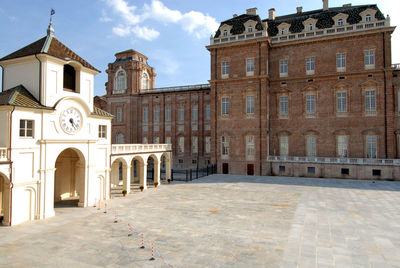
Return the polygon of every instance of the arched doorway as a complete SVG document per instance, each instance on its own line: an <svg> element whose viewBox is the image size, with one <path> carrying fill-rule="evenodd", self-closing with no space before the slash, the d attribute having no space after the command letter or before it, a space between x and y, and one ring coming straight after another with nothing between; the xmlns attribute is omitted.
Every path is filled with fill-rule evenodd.
<svg viewBox="0 0 400 268"><path fill-rule="evenodd" d="M156 155L153 154L149 156L147 160L147 186L154 185L154 183L160 184L160 164L159 160Z"/></svg>
<svg viewBox="0 0 400 268"><path fill-rule="evenodd" d="M143 176L143 169L142 171L144 164L143 166L144 162L143 160L140 156L136 156L132 159L131 164L131 168L132 166L131 173L132 183L134 184L138 184L140 185L141 180Z"/></svg>
<svg viewBox="0 0 400 268"><path fill-rule="evenodd" d="M166 176L166 158L164 154L161 157L160 162L161 160L160 171L160 178L161 180L165 180L167 179Z"/></svg>
<svg viewBox="0 0 400 268"><path fill-rule="evenodd" d="M147 161L147 179L148 185L152 185L154 182L155 165L155 161L153 157L151 156L150 156Z"/></svg>
<svg viewBox="0 0 400 268"><path fill-rule="evenodd" d="M127 165L124 159L123 158L119 158L115 160L114 160L111 166L111 187L113 188L123 184L123 181L126 176L125 171L127 167Z"/></svg>
<svg viewBox="0 0 400 268"><path fill-rule="evenodd" d="M160 162L161 160L161 178L165 180L171 179L171 160L169 155L167 154L169 153L164 152L161 157Z"/></svg>
<svg viewBox="0 0 400 268"><path fill-rule="evenodd" d="M54 192L54 207L73 206L84 206L85 202L85 161L83 156L80 151L74 149L68 148L61 153L57 158L55 167L56 167L55 175Z"/></svg>
<svg viewBox="0 0 400 268"><path fill-rule="evenodd" d="M0 176L0 226L3 222L4 225L9 225L9 191L9 185L7 180L1 173Z"/></svg>

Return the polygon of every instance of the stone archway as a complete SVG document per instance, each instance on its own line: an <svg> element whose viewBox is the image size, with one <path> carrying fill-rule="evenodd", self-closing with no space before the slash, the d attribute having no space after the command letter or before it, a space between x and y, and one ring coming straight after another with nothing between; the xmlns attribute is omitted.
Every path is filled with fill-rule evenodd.
<svg viewBox="0 0 400 268"><path fill-rule="evenodd" d="M136 156L132 159L131 164L131 168L132 166L131 173L132 183L136 184L140 184L143 176L144 161L142 157L138 156Z"/></svg>
<svg viewBox="0 0 400 268"><path fill-rule="evenodd" d="M166 180L171 179L171 159L168 153L164 152L161 157L160 159L161 165L160 163L161 170L160 175L161 173L160 177Z"/></svg>
<svg viewBox="0 0 400 268"><path fill-rule="evenodd" d="M114 188L119 186L123 184L123 182L126 178L126 174L127 164L124 158L118 158L113 161L111 165L111 188Z"/></svg>
<svg viewBox="0 0 400 268"><path fill-rule="evenodd" d="M84 206L85 202L86 187L85 186L85 161L84 157L80 151L72 148L68 148L61 152L57 158L55 166L56 168L55 174L54 191L54 203L55 207L60 206Z"/></svg>
<svg viewBox="0 0 400 268"><path fill-rule="evenodd" d="M8 180L0 173L0 224L9 225L9 192L10 194Z"/></svg>
<svg viewBox="0 0 400 268"><path fill-rule="evenodd" d="M147 158L146 166L147 172L147 177L146 177L148 185L152 184L157 183L157 185L160 185L160 161L156 155L152 154Z"/></svg>

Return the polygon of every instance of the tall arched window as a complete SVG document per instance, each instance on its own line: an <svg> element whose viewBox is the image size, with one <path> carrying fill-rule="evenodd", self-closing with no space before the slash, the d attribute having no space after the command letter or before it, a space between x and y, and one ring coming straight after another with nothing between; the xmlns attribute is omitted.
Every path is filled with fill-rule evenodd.
<svg viewBox="0 0 400 268"><path fill-rule="evenodd" d="M126 75L124 71L122 70L119 70L115 76L114 92L112 93L117 94L122 94L126 92Z"/></svg>
<svg viewBox="0 0 400 268"><path fill-rule="evenodd" d="M147 73L145 72L143 72L142 77L142 84L141 89L144 90L149 89L149 77Z"/></svg>
<svg viewBox="0 0 400 268"><path fill-rule="evenodd" d="M122 133L118 133L116 136L115 140L116 144L123 144L124 142L124 135Z"/></svg>

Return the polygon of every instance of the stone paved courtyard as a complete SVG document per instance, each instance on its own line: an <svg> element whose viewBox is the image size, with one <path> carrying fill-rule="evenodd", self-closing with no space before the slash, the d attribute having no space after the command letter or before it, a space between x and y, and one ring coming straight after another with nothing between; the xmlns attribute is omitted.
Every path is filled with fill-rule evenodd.
<svg viewBox="0 0 400 268"><path fill-rule="evenodd" d="M104 213L104 202L100 208L57 208L55 218L23 224L12 228L0 226L0 267L400 267L400 183L363 181L293 178L214 175L188 183L175 183L142 192L135 192L124 198L116 198L108 202L108 213ZM155 246L155 260L150 262L152 242ZM144 234L145 249L141 249L141 238L137 233ZM128 236L128 222L133 227L132 236Z"/></svg>

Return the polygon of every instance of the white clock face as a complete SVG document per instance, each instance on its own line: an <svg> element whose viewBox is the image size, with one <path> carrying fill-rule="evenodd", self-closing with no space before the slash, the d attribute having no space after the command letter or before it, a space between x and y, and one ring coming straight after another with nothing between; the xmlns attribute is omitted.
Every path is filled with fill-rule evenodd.
<svg viewBox="0 0 400 268"><path fill-rule="evenodd" d="M61 128L67 133L71 134L75 133L81 128L82 122L82 117L80 113L77 109L71 107L63 111L60 116L60 120Z"/></svg>

